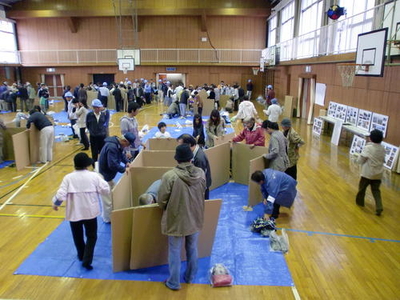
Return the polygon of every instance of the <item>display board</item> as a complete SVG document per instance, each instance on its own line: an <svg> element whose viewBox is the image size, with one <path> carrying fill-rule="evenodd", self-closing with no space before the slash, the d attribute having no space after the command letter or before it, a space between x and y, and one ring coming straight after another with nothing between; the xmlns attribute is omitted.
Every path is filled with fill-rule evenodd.
<svg viewBox="0 0 400 300"><path fill-rule="evenodd" d="M313 133L317 135L321 135L322 131L323 121L319 118L314 118L313 129Z"/></svg>
<svg viewBox="0 0 400 300"><path fill-rule="evenodd" d="M372 118L372 112L365 110L360 109L359 112L357 122L357 127L361 128L367 131L369 131Z"/></svg>
<svg viewBox="0 0 400 300"><path fill-rule="evenodd" d="M388 124L389 117L388 116L375 113L372 114L372 119L370 129L370 131L377 129L383 132L383 136L386 137L386 133Z"/></svg>
<svg viewBox="0 0 400 300"><path fill-rule="evenodd" d="M398 147L392 145L385 142L380 143L385 147L385 153L386 151L385 160L384 166L389 169L391 170L393 167L397 157L398 153Z"/></svg>
<svg viewBox="0 0 400 300"><path fill-rule="evenodd" d="M342 120L344 123L346 119L347 105L339 104L337 104L335 113L334 117L337 119Z"/></svg>
<svg viewBox="0 0 400 300"><path fill-rule="evenodd" d="M350 124L356 126L357 126L357 122L359 110L358 108L353 108L355 107L348 106L347 109L345 123Z"/></svg>
<svg viewBox="0 0 400 300"><path fill-rule="evenodd" d="M352 143L350 149L350 154L361 154L362 151L366 143L366 142L365 138L361 137L357 135L354 135Z"/></svg>
<svg viewBox="0 0 400 300"><path fill-rule="evenodd" d="M330 101L329 103L327 116L334 117L335 117L336 114L337 104L336 102Z"/></svg>

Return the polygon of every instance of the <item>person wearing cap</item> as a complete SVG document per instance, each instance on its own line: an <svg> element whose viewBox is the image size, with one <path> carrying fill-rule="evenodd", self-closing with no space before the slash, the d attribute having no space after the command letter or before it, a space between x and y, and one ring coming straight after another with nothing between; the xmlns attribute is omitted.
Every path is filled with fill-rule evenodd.
<svg viewBox="0 0 400 300"><path fill-rule="evenodd" d="M268 116L268 120L269 120L272 122L278 122L279 117L282 113L282 109L279 105L278 102L279 101L275 98L271 100L271 105L269 105L267 110L263 110L264 114Z"/></svg>
<svg viewBox="0 0 400 300"><path fill-rule="evenodd" d="M120 137L114 136L105 139L105 144L100 153L99 158L99 172L104 178L110 186L111 191L115 185L113 180L118 172L122 173L126 172L129 173L129 162L123 150L127 147L133 146L136 138L135 135L129 132ZM110 216L112 209L112 199L111 195L107 195L102 197L103 209L102 216L104 223L110 223Z"/></svg>
<svg viewBox="0 0 400 300"><path fill-rule="evenodd" d="M187 266L183 277L186 283L192 283L197 273L197 262L198 252L197 247L199 234L203 227L204 219L204 195L206 187L206 181L204 171L190 163L193 157L193 153L188 144L177 145L174 158L179 164L174 168L166 172L162 177L157 199L159 206L163 211L161 222L161 233L168 236L168 254L169 276L164 285L171 290L180 290L181 254L182 244L185 240L185 245L187 260Z"/></svg>
<svg viewBox="0 0 400 300"><path fill-rule="evenodd" d="M136 116L140 111L140 107L138 103L134 102L130 102L128 106L128 113L120 119L120 124L121 134L124 135L129 132L133 134L136 138L134 144L124 150L128 158L132 161L139 153L139 147L141 146L146 149L146 146L141 140L139 136L139 125Z"/></svg>
<svg viewBox="0 0 400 300"><path fill-rule="evenodd" d="M356 162L361 165L361 177L359 183L359 189L356 198L356 204L361 207L364 207L366 190L369 185L371 186L371 191L375 201L376 207L375 215L380 216L383 210L383 208L380 190L380 186L384 168L386 150L381 144L383 137L382 131L374 129L367 138L367 143L358 157L357 156Z"/></svg>
<svg viewBox="0 0 400 300"><path fill-rule="evenodd" d="M92 159L96 162L99 154L104 145L104 141L107 136L108 130L108 124L110 117L108 110L104 110L103 105L100 100L94 99L92 102L93 111L88 113L86 119L86 126L88 130L90 135L89 139L90 141L90 145L91 149Z"/></svg>
<svg viewBox="0 0 400 300"><path fill-rule="evenodd" d="M299 147L305 144L304 140L301 137L292 127L292 123L291 123L290 119L286 118L281 121L282 131L288 142L288 151L289 165L285 172L287 174L293 178L293 179L297 180L297 162L299 158Z"/></svg>
<svg viewBox="0 0 400 300"><path fill-rule="evenodd" d="M272 102L271 102L275 97L275 90L274 92L273 87L272 85L268 85L265 90L265 95L266 101L268 106L271 105Z"/></svg>
<svg viewBox="0 0 400 300"><path fill-rule="evenodd" d="M266 120L261 124L264 131L270 135L270 139L268 149L268 153L264 155L267 160L269 164L269 168L283 172L286 170L289 164L289 159L287 155L287 146L288 142L287 140L281 131L279 131L279 124Z"/></svg>
<svg viewBox="0 0 400 300"><path fill-rule="evenodd" d="M104 107L107 107L108 102L108 98L110 95L110 91L109 91L107 82L103 82L102 86L100 88L99 86L100 100Z"/></svg>
<svg viewBox="0 0 400 300"><path fill-rule="evenodd" d="M77 259L82 262L82 266L88 270L93 270L92 264L94 251L97 239L97 218L100 214L100 196L110 194L110 188L106 181L97 173L87 169L93 162L86 153L81 152L75 155L74 160L75 171L66 175L63 179L59 188L52 200L53 204L53 209L57 211L62 202L66 201L66 215L65 219L70 222L70 226L74 242L77 252ZM84 232L86 237L86 243L84 239Z"/></svg>
<svg viewBox="0 0 400 300"><path fill-rule="evenodd" d="M252 117L246 117L243 121L244 129L242 132L235 136L232 140L232 142L236 143L245 140L246 144L250 146L250 149L252 149L256 146L260 146L264 147L265 145L265 137L264 132L262 128L256 124L255 119ZM244 100L243 103L245 102Z"/></svg>
<svg viewBox="0 0 400 300"><path fill-rule="evenodd" d="M146 80L144 80L144 84L145 83L143 88L145 101L146 101L146 104L151 104L153 90L151 84Z"/></svg>
<svg viewBox="0 0 400 300"><path fill-rule="evenodd" d="M32 122L40 132L39 153L39 163L44 163L52 161L53 155L54 131L53 125L46 116L42 113L36 110L32 109L29 113L30 115L26 125L28 129L30 129Z"/></svg>
<svg viewBox="0 0 400 300"><path fill-rule="evenodd" d="M147 205L155 203L157 203L157 198L159 189L161 185L161 179L158 179L151 184L146 191L146 192L139 196L138 201L139 201L139 205Z"/></svg>
<svg viewBox="0 0 400 300"><path fill-rule="evenodd" d="M248 79L248 81L246 85L247 95L248 99L251 100L252 93L253 89L253 84L251 79Z"/></svg>

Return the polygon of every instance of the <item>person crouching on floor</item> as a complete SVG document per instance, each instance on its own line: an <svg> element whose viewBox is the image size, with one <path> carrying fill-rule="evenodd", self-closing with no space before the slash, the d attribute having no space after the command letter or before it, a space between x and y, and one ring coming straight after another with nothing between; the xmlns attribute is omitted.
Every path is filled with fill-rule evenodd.
<svg viewBox="0 0 400 300"><path fill-rule="evenodd" d="M110 194L110 188L108 184L98 173L88 170L87 167L93 164L93 160L85 153L82 152L75 155L74 160L75 171L65 176L56 194L53 198L53 209L57 211L62 202L66 200L66 220L70 222L71 230L75 246L77 250L77 257L82 262L82 266L88 270L93 270L92 264L94 251L97 239L97 216L100 215L100 195L106 195ZM86 244L84 238L84 230L86 237Z"/></svg>

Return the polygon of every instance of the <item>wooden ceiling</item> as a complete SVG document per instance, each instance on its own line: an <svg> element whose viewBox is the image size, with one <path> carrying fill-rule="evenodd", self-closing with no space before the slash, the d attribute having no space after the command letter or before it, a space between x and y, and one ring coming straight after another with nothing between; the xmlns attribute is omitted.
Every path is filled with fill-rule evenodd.
<svg viewBox="0 0 400 300"><path fill-rule="evenodd" d="M238 16L269 17L271 9L271 1L263 0L24 0L13 3L11 8L7 8L7 17L13 19L29 18L78 17L94 17L122 15L131 15L136 12L138 16L188 16L192 15L197 16L203 15L212 16Z"/></svg>

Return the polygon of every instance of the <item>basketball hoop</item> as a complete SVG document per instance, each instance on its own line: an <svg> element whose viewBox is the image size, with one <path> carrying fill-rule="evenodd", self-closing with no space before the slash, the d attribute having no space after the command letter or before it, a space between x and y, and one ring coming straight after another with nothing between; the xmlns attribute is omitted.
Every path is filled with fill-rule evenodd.
<svg viewBox="0 0 400 300"><path fill-rule="evenodd" d="M337 64L337 67L340 73L342 80L342 86L345 87L349 87L353 85L353 83L354 77L357 71L361 70L365 72L369 72L369 69L370 65L368 64L363 64L347 63L343 63L341 64Z"/></svg>
<svg viewBox="0 0 400 300"><path fill-rule="evenodd" d="M252 67L253 75L258 75L258 73L260 69L259 67Z"/></svg>
<svg viewBox="0 0 400 300"><path fill-rule="evenodd" d="M123 74L127 74L128 72L128 68L123 68Z"/></svg>

